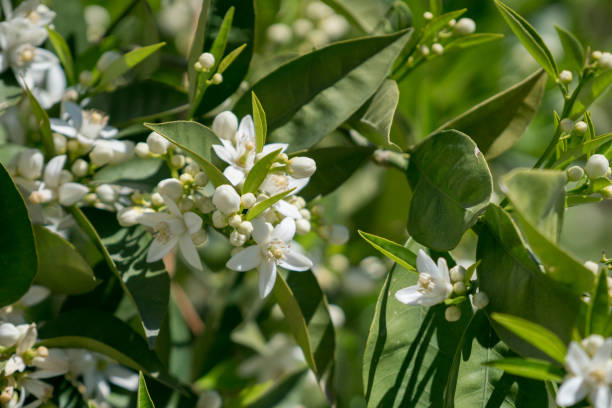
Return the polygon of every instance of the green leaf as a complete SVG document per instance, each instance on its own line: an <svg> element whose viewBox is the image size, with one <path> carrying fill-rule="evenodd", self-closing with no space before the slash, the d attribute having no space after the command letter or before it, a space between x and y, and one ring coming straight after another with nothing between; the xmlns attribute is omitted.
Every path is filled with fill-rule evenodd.
<svg viewBox="0 0 612 408"><path fill-rule="evenodd" d="M545 69L549 76L558 81L558 69L554 57L538 33L523 17L499 0L495 0L495 4L506 22L523 45L541 67Z"/></svg>
<svg viewBox="0 0 612 408"><path fill-rule="evenodd" d="M245 220L250 221L255 218L268 208L269 208L277 202L281 200L292 193L295 189L291 189L273 196L265 200L259 202L249 209L245 217Z"/></svg>
<svg viewBox="0 0 612 408"><path fill-rule="evenodd" d="M541 69L524 80L480 103L456 118L442 125L435 133L445 129L455 129L469 135L476 143L481 151L485 152L485 158L490 159L496 157L513 146L525 131L539 109L545 89L547 75Z"/></svg>
<svg viewBox="0 0 612 408"><path fill-rule="evenodd" d="M28 290L37 272L38 259L34 234L25 202L4 166L0 165L0 217L0 225L3 232L0 236L0 307L12 304L21 298Z"/></svg>
<svg viewBox="0 0 612 408"><path fill-rule="evenodd" d="M153 347L166 313L169 299L170 283L168 275L162 262L146 263L146 257L147 251L153 239L150 233L140 226L126 228L120 227L116 219L116 215L110 212L94 209L86 209L86 213L75 207L71 207L71 211L77 222L103 256L108 266L119 280L124 292L136 309L150 347Z"/></svg>
<svg viewBox="0 0 612 408"><path fill-rule="evenodd" d="M579 40L570 32L556 25L554 25L559 37L566 57L569 61L572 67L576 72L581 73L584 67L585 61L585 52L583 47Z"/></svg>
<svg viewBox="0 0 612 408"><path fill-rule="evenodd" d="M65 40L60 34L49 27L47 27L49 38L64 68L65 73L69 84L74 84L75 78L74 65L72 55L68 46Z"/></svg>
<svg viewBox="0 0 612 408"><path fill-rule="evenodd" d="M80 255L72 244L57 234L41 226L35 225L34 229L39 262L39 269L35 279L36 283L47 287L54 292L68 294L79 294L88 292L94 289L99 282L96 281L93 271L85 259Z"/></svg>
<svg viewBox="0 0 612 408"><path fill-rule="evenodd" d="M199 73L195 69L195 64L202 53L206 36L206 30L210 12L211 0L202 0L200 13L198 19L196 31L188 55L187 64L189 91L189 101L193 100L197 87L197 80Z"/></svg>
<svg viewBox="0 0 612 408"><path fill-rule="evenodd" d="M519 317L494 312L491 316L493 320L500 324L524 340L528 342L533 346L539 349L561 364L563 364L567 350L565 345L562 340L557 337L553 332L542 326Z"/></svg>
<svg viewBox="0 0 612 408"><path fill-rule="evenodd" d="M124 54L111 63L105 70L101 72L100 80L97 86L97 90L102 91L117 78L129 70L137 65L166 44L165 42L137 48Z"/></svg>
<svg viewBox="0 0 612 408"><path fill-rule="evenodd" d="M145 126L169 140L173 144L182 149L194 159L207 174L214 185L232 184L215 165L210 161L211 157L211 146L219 141L216 135L208 128L196 122L190 121L176 121L157 124L145 123Z"/></svg>
<svg viewBox="0 0 612 408"><path fill-rule="evenodd" d="M6 166L9 166L11 162L16 155L22 151L27 149L27 147L22 145L11 143L0 144L0 163Z"/></svg>
<svg viewBox="0 0 612 408"><path fill-rule="evenodd" d="M300 155L312 158L316 162L317 168L316 172L312 175L308 184L304 189L300 191L300 196L307 200L312 199L320 195L326 195L332 192L348 179L360 166L363 162L371 156L374 151L374 147L352 146L337 146L310 150L305 153Z"/></svg>
<svg viewBox="0 0 612 408"><path fill-rule="evenodd" d="M370 1L372 0L323 0L339 14L343 15L353 26L363 33L371 33L382 23L393 4L393 0Z"/></svg>
<svg viewBox="0 0 612 408"><path fill-rule="evenodd" d="M4 80L0 79L0 113L9 107L15 105L18 103L23 92L23 89L17 84L9 84Z"/></svg>
<svg viewBox="0 0 612 408"><path fill-rule="evenodd" d="M551 381L558 382L562 381L564 374L561 369L546 361L534 359L512 358L503 359L485 362L485 365L503 370L511 374L542 381Z"/></svg>
<svg viewBox="0 0 612 408"><path fill-rule="evenodd" d="M475 223L480 213L486 209L492 192L492 183L490 171L484 158L472 140L463 133L453 130L447 130L432 135L416 147L411 157L408 173L408 178L413 188L413 192L408 221L408 232L418 242L437 251L446 251L455 247L459 242L465 231Z"/></svg>
<svg viewBox="0 0 612 408"><path fill-rule="evenodd" d="M364 38L339 42L299 57L283 65L256 83L252 89L258 96L266 113L269 132L268 141L289 143L289 151L295 151L312 146L351 117L378 89L384 81L391 66L410 37L411 31L403 31L389 35ZM237 103L234 110L239 117L245 115L252 111L249 95L245 94Z"/></svg>
<svg viewBox="0 0 612 408"><path fill-rule="evenodd" d="M146 383L144 375L141 370L139 373L139 380L137 400L137 408L156 408L149 394Z"/></svg>
<svg viewBox="0 0 612 408"><path fill-rule="evenodd" d="M326 298L321 290L315 277L311 271L303 272L290 272L286 281L279 273L273 291L275 297L298 344L302 350L307 363L319 380L329 370L334 364L335 335L329 312Z"/></svg>
<svg viewBox="0 0 612 408"><path fill-rule="evenodd" d="M218 66L217 71L217 72L222 74L238 57L240 55L247 45L248 44L242 44L242 45L236 48L226 55L221 61Z"/></svg>
<svg viewBox="0 0 612 408"><path fill-rule="evenodd" d="M569 150L561 155L553 165L552 168L564 168L573 161L582 159L592 153L612 140L612 132L607 134L603 135L585 142L578 146Z"/></svg>
<svg viewBox="0 0 612 408"><path fill-rule="evenodd" d="M96 172L93 177L93 181L100 183L111 183L123 180L142 180L151 177L157 173L163 163L163 160L156 158L147 158L133 157L132 159L115 165L108 165L97 171Z"/></svg>
<svg viewBox="0 0 612 408"><path fill-rule="evenodd" d="M400 244L394 242L381 237L361 231L358 231L362 238L364 239L377 250L404 268L411 271L416 272L416 255L411 251Z"/></svg>
<svg viewBox="0 0 612 408"><path fill-rule="evenodd" d="M444 46L444 52L446 53L457 50L467 49L467 48L503 38L503 34L489 33L475 33L471 34L465 35L452 40Z"/></svg>
<svg viewBox="0 0 612 408"><path fill-rule="evenodd" d="M580 298L559 288L549 276L543 273L526 248L511 217L497 205L491 204L484 216L483 223L479 225L479 235L476 256L481 262L477 270L480 289L488 295L490 302L486 310L490 313L494 312L518 316L547 328L565 342L569 342L580 309ZM498 324L494 324L495 329L503 341L507 343L512 349L525 356L540 358L545 356L535 348Z"/></svg>
<svg viewBox="0 0 612 408"><path fill-rule="evenodd" d="M607 278L608 276L605 268L601 268L598 277L596 287L589 303L587 314L587 331L586 335L593 333L599 334L605 336L606 332L607 324L610 318L610 305L609 290L607 282Z"/></svg>
<svg viewBox="0 0 612 408"><path fill-rule="evenodd" d="M224 54L233 20L235 8L232 6L226 12L218 32L212 45L210 49L210 53L215 57L216 64L217 66Z"/></svg>
<svg viewBox="0 0 612 408"><path fill-rule="evenodd" d="M45 157L49 158L55 156L55 151L49 117L47 113L38 102L35 97L29 89L25 86L25 91L29 100L32 112L37 120L43 145L45 150Z"/></svg>
<svg viewBox="0 0 612 408"><path fill-rule="evenodd" d="M267 132L267 128L266 115L260 101L259 100L254 92L251 92L252 97L253 117L255 130L256 142L256 149L257 153L261 152L266 139Z"/></svg>
<svg viewBox="0 0 612 408"><path fill-rule="evenodd" d="M242 194L251 193L255 193L268 174L269 171L272 165L276 160L282 149L278 149L268 154L257 161L249 172L243 185L242 190Z"/></svg>
<svg viewBox="0 0 612 408"><path fill-rule="evenodd" d="M390 140L390 134L393 120L399 100L399 89L396 81L390 80L385 80L381 86L371 99L361 108L354 114L349 123L372 143L377 146L390 147L398 151L402 150Z"/></svg>
<svg viewBox="0 0 612 408"><path fill-rule="evenodd" d="M267 383L254 385L251 389L247 388L240 393L240 403L236 407L259 408L265 408L277 406L297 386L307 370L300 370L283 378L276 384L269 384ZM233 408L231 401L228 408Z"/></svg>
<svg viewBox="0 0 612 408"><path fill-rule="evenodd" d="M607 70L595 76L591 76L584 80L585 82L578 91L576 98L568 117L573 120L580 118L597 98L598 98L609 88L612 83L612 70Z"/></svg>
<svg viewBox="0 0 612 408"><path fill-rule="evenodd" d="M578 296L586 292L590 292L594 285L593 273L580 262L564 251L555 244L560 236L565 200L565 185L567 181L567 177L564 172L549 170L534 170L516 169L502 178L502 186L508 198L515 208L513 214L533 251L543 263L549 278Z"/></svg>

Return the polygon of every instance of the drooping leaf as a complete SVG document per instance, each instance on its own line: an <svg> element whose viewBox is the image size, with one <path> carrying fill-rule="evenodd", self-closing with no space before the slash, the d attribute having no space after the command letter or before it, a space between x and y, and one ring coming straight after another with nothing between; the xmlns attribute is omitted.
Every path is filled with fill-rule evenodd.
<svg viewBox="0 0 612 408"><path fill-rule="evenodd" d="M361 231L358 231L362 238L366 240L371 245L380 252L404 268L411 271L416 272L416 256L414 253L404 246L381 237Z"/></svg>
<svg viewBox="0 0 612 408"><path fill-rule="evenodd" d="M38 261L35 238L25 202L4 166L0 165L0 214L0 227L3 232L0 236L0 307L12 304L21 298L28 290L37 272Z"/></svg>
<svg viewBox="0 0 612 408"><path fill-rule="evenodd" d="M74 64L71 52L66 42L62 36L57 32L51 28L47 27L49 38L64 68L65 74L69 84L74 84L75 77L74 70Z"/></svg>
<svg viewBox="0 0 612 408"><path fill-rule="evenodd" d="M79 294L88 292L94 289L98 283L96 280L92 269L84 258L77 251L71 243L60 236L44 227L36 225L34 229L39 262L39 267L38 272L35 278L35 283L45 286L54 292L68 294Z"/></svg>
<svg viewBox="0 0 612 408"><path fill-rule="evenodd" d="M311 150L301 155L312 158L316 163L317 168L316 172L312 175L308 184L299 194L307 200L309 200L319 195L325 195L331 193L350 177L359 167L363 162L371 156L374 151L374 147L352 146L339 146Z"/></svg>
<svg viewBox="0 0 612 408"><path fill-rule="evenodd" d="M347 120L375 93L386 78L388 71L410 37L411 31L404 31L394 34L375 37L369 37L337 43L297 58L283 65L256 83L252 89L258 96L266 113L269 132L268 141L289 143L289 151L296 151L313 145ZM239 117L251 112L251 99L246 93L237 103L234 109Z"/></svg>
<svg viewBox="0 0 612 408"><path fill-rule="evenodd" d="M482 102L456 118L442 125L435 133L445 129L456 129L469 135L476 143L481 151L485 152L485 158L490 159L496 157L513 146L524 132L540 107L541 101L544 94L547 77L544 71L540 70L514 86Z"/></svg>
<svg viewBox="0 0 612 408"><path fill-rule="evenodd" d="M570 32L560 27L555 25L555 28L557 32L566 57L569 60L572 67L576 72L581 73L584 67L585 61L585 52L583 47L579 40Z"/></svg>
<svg viewBox="0 0 612 408"><path fill-rule="evenodd" d="M118 164L105 166L94 174L93 181L101 183L110 183L122 180L142 180L152 176L157 173L163 163L162 160L155 158L145 158L133 157L132 159Z"/></svg>
<svg viewBox="0 0 612 408"><path fill-rule="evenodd" d="M139 380L137 400L137 408L156 408L149 394L146 383L144 375L141 370L139 373Z"/></svg>
<svg viewBox="0 0 612 408"><path fill-rule="evenodd" d="M111 63L106 69L101 72L99 82L97 85L97 90L103 90L117 78L122 75L130 69L133 68L155 52L164 46L165 42L137 48L124 54Z"/></svg>
<svg viewBox="0 0 612 408"><path fill-rule="evenodd" d="M466 230L476 222L478 216L487 208L492 191L491 175L484 157L472 140L463 133L453 130L447 130L432 135L416 147L411 157L408 172L408 178L413 188L413 192L408 221L408 232L417 241L426 246L439 251L446 251L456 246Z"/></svg>
<svg viewBox="0 0 612 408"><path fill-rule="evenodd" d="M565 287L578 296L591 290L594 285L594 278L592 273L580 262L556 245L560 235L565 201L565 185L567 181L567 177L564 172L548 170L533 170L517 169L503 177L502 184L508 198L515 208L513 213L532 250L542 262L550 279Z"/></svg>
<svg viewBox="0 0 612 408"><path fill-rule="evenodd" d="M500 1L495 0L495 4L506 22L523 45L541 67L545 69L549 76L556 80L558 79L558 70L556 62L552 54L536 30L521 16L515 11Z"/></svg>
<svg viewBox="0 0 612 408"><path fill-rule="evenodd" d="M232 184L215 165L210 161L211 157L211 146L219 141L216 135L208 128L196 122L190 121L176 121L157 124L145 123L145 126L169 140L169 141L189 154L200 166L207 174L214 185Z"/></svg>
<svg viewBox="0 0 612 408"><path fill-rule="evenodd" d="M276 160L282 149L279 149L268 154L257 161L249 172L243 185L242 194L251 193L255 193L268 174L269 171L272 165Z"/></svg>
<svg viewBox="0 0 612 408"><path fill-rule="evenodd" d="M576 99L568 116L570 119L575 120L581 117L591 105L598 98L609 88L612 83L612 70L607 70L595 76L591 76L585 80L585 84L579 89Z"/></svg>
<svg viewBox="0 0 612 408"><path fill-rule="evenodd" d="M256 150L258 153L261 152L266 139L267 133L267 124L266 115L261 104L261 103L254 92L252 92L253 119L254 123L256 144Z"/></svg>
<svg viewBox="0 0 612 408"><path fill-rule="evenodd" d="M494 367L503 370L508 373L533 379L543 381L551 381L560 382L563 378L563 371L558 367L546 361L534 359L512 358L504 358L506 359L495 360L486 362L486 366Z"/></svg>

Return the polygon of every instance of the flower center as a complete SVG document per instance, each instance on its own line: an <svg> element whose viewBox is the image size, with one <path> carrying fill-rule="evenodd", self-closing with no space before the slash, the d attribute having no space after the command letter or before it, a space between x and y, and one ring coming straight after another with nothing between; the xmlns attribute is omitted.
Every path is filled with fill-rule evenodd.
<svg viewBox="0 0 612 408"><path fill-rule="evenodd" d="M28 63L34 60L35 54L34 49L33 47L28 45L24 47L19 55L19 61L21 65Z"/></svg>
<svg viewBox="0 0 612 408"><path fill-rule="evenodd" d="M168 223L163 221L156 225L154 231L156 240L163 244L167 243L170 239L172 234L171 233L170 227Z"/></svg>
<svg viewBox="0 0 612 408"><path fill-rule="evenodd" d="M606 380L606 371L605 366L600 366L590 372L589 374L593 381L598 384L604 384Z"/></svg>
<svg viewBox="0 0 612 408"><path fill-rule="evenodd" d="M280 240L272 240L266 247L264 253L264 257L269 261L271 260L278 261L284 258L284 249L288 248L287 244Z"/></svg>
<svg viewBox="0 0 612 408"><path fill-rule="evenodd" d="M36 24L39 22L40 18L40 16L37 11L33 10L26 14L26 18L30 20L31 23Z"/></svg>
<svg viewBox="0 0 612 408"><path fill-rule="evenodd" d="M418 287L419 285L418 291L423 294L431 293L435 287L436 286L434 281L430 275L426 273L421 273L420 275L419 273L418 283Z"/></svg>

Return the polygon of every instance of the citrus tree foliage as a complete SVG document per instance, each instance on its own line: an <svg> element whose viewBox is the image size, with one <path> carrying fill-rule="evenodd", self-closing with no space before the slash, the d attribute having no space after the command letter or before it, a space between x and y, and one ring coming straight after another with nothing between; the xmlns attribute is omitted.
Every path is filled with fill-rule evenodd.
<svg viewBox="0 0 612 408"><path fill-rule="evenodd" d="M612 199L612 134L597 131L610 121L595 104L612 84L612 55L559 26L536 28L509 3L493 0L454 10L463 2L387 0L8 1L2 1L0 39L0 408L43 407L492 407L612 407L612 328L608 221L600 259L587 259L565 248L577 248L564 233L564 222L576 211L606 211L604 200ZM495 70L510 55L525 63ZM501 33L480 32L481 21ZM497 71L511 71L498 82Z"/></svg>

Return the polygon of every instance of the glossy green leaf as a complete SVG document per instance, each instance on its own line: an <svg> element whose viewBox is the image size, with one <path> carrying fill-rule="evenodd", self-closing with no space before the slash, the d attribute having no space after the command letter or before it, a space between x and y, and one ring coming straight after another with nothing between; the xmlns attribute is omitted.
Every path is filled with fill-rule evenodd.
<svg viewBox="0 0 612 408"><path fill-rule="evenodd" d="M432 135L416 147L411 157L408 172L408 178L413 188L413 192L408 221L408 233L418 242L430 248L440 251L446 251L456 246L466 230L472 226L488 204L492 191L491 175L484 157L472 140L463 133L453 130L447 130Z"/></svg>
<svg viewBox="0 0 612 408"><path fill-rule="evenodd" d="M597 281L597 285L589 303L587 314L587 335L594 333L605 336L607 325L611 315L610 310L610 303L609 290L607 280L608 275L605 268L601 268Z"/></svg>
<svg viewBox="0 0 612 408"><path fill-rule="evenodd" d="M404 268L411 271L416 272L416 255L411 251L402 245L381 237L361 231L358 231L362 238L365 240L377 250Z"/></svg>
<svg viewBox="0 0 612 408"><path fill-rule="evenodd" d="M352 146L338 146L311 150L301 155L312 158L316 162L317 168L316 172L312 175L308 184L299 194L305 199L309 200L321 195L325 195L331 193L349 178L360 166L366 160L371 156L374 151L374 147Z"/></svg>
<svg viewBox="0 0 612 408"><path fill-rule="evenodd" d="M576 72L581 73L584 67L585 61L585 52L583 47L579 40L570 32L560 27L555 25L555 28L557 32L566 57L569 61L573 70Z"/></svg>
<svg viewBox="0 0 612 408"><path fill-rule="evenodd" d="M248 221L252 220L276 203L286 197L292 193L294 189L291 189L268 198L268 199L259 202L249 209L244 219Z"/></svg>
<svg viewBox="0 0 612 408"><path fill-rule="evenodd" d="M256 83L252 89L258 96L266 113L269 132L268 141L289 143L289 151L295 151L312 146L351 117L378 89L385 79L391 66L409 39L411 31L403 31L395 34L344 41L312 52L297 58L283 65ZM237 103L234 110L239 117L252 112L250 95L246 94Z"/></svg>
<svg viewBox="0 0 612 408"><path fill-rule="evenodd" d="M236 48L226 55L221 61L218 66L217 71L217 72L222 74L238 57L240 55L247 45L248 44L242 44L242 45Z"/></svg>
<svg viewBox="0 0 612 408"><path fill-rule="evenodd" d="M507 358L503 359L490 361L484 363L488 366L500 369L512 374L537 380L544 381L549 381L560 382L563 378L563 371L556 366L546 361L534 359L512 358Z"/></svg>
<svg viewBox="0 0 612 408"><path fill-rule="evenodd" d="M71 243L60 236L44 227L35 225L34 229L39 262L39 269L35 279L35 283L45 286L54 292L68 294L79 294L88 292L94 289L98 283L96 280L92 269L84 258L77 251Z"/></svg>
<svg viewBox="0 0 612 408"><path fill-rule="evenodd" d="M212 45L210 49L210 53L214 56L216 62L215 67L217 66L224 54L227 44L228 38L233 21L235 8L232 5L226 12L218 32Z"/></svg>
<svg viewBox="0 0 612 408"><path fill-rule="evenodd" d="M523 45L541 67L545 69L549 76L556 80L558 79L558 69L554 57L536 30L521 16L515 11L500 1L495 0L495 4L506 22Z"/></svg>
<svg viewBox="0 0 612 408"><path fill-rule="evenodd" d="M0 236L0 307L12 304L21 298L28 290L37 272L38 261L35 238L25 202L4 166L0 165L0 206L0 225L3 232Z"/></svg>
<svg viewBox="0 0 612 408"><path fill-rule="evenodd" d="M456 118L446 123L433 133L446 129L455 129L469 135L476 143L481 151L485 152L486 159L490 159L498 156L513 146L525 131L539 109L545 89L546 81L546 74L540 70L514 86L478 104Z"/></svg>
<svg viewBox="0 0 612 408"><path fill-rule="evenodd" d="M111 63L100 75L100 80L97 86L97 90L103 90L117 78L122 75L130 69L133 68L152 54L157 51L165 45L165 42L137 48L124 54Z"/></svg>
<svg viewBox="0 0 612 408"><path fill-rule="evenodd" d="M92 209L86 209L86 213L75 207L71 207L72 213L78 224L89 237L103 256L108 266L119 280L124 292L137 310L149 346L153 347L166 313L169 299L170 287L169 278L162 262L146 263L147 252L153 238L143 227L139 226L127 228L120 227L116 219L116 215L107 211Z"/></svg>
<svg viewBox="0 0 612 408"><path fill-rule="evenodd" d="M157 124L145 123L145 126L161 135L178 147L182 149L194 159L207 174L214 185L232 184L215 165L211 163L211 147L213 144L220 143L216 135L208 128L196 122L190 121L176 121Z"/></svg>
<svg viewBox="0 0 612 408"><path fill-rule="evenodd" d="M544 327L540 325L515 316L497 313L493 313L491 316L493 320L500 324L521 338L542 351L558 362L563 365L567 349L563 341L552 332Z"/></svg>
<svg viewBox="0 0 612 408"><path fill-rule="evenodd" d="M595 76L591 76L585 80L585 84L579 89L577 96L568 117L573 120L580 118L592 104L598 98L608 89L612 83L612 70L608 70L602 72Z"/></svg>
<svg viewBox="0 0 612 408"><path fill-rule="evenodd" d="M49 117L46 111L41 106L30 90L26 86L25 91L28 97L30 103L30 107L37 121L39 128L41 138L45 151L45 156L48 158L55 156L55 151Z"/></svg>
<svg viewBox="0 0 612 408"><path fill-rule="evenodd" d="M156 408L149 394L146 383L144 375L141 370L139 373L139 380L137 396L137 408Z"/></svg>
<svg viewBox="0 0 612 408"><path fill-rule="evenodd" d="M452 40L444 46L444 52L446 53L457 50L467 49L467 48L503 38L503 34L489 33L475 33L471 34L465 35Z"/></svg>
<svg viewBox="0 0 612 408"><path fill-rule="evenodd" d="M251 93L252 97L253 117L255 131L256 145L256 150L258 153L262 151L263 145L265 144L267 133L267 124L266 115L261 103L254 92Z"/></svg>
<svg viewBox="0 0 612 408"><path fill-rule="evenodd" d="M188 81L189 87L189 100L193 100L197 87L197 80L199 73L195 69L195 64L198 60L199 56L203 53L204 44L206 36L206 31L208 23L211 3L211 0L202 0L201 7L198 18L196 31L193 38L187 60Z"/></svg>
<svg viewBox="0 0 612 408"><path fill-rule="evenodd" d="M49 38L64 68L64 71L69 83L70 84L74 84L75 75L74 74L74 64L71 52L65 40L59 33L48 27L47 28Z"/></svg>
<svg viewBox="0 0 612 408"><path fill-rule="evenodd" d="M242 188L242 194L251 193L255 193L268 174L269 171L272 165L276 160L282 149L279 149L268 154L257 161L250 170L246 178Z"/></svg>
<svg viewBox="0 0 612 408"><path fill-rule="evenodd" d="M142 180L150 177L156 174L164 162L160 159L156 158L144 158L134 157L129 160L118 164L105 166L94 174L93 181L101 183L110 183L122 180Z"/></svg>
<svg viewBox="0 0 612 408"><path fill-rule="evenodd" d="M533 170L517 169L502 178L502 186L515 210L513 214L532 250L542 262L550 279L561 285L578 296L583 293L591 291L594 285L594 276L583 264L561 249L556 244L560 236L565 200L565 185L567 181L567 177L564 172L549 170Z"/></svg>
<svg viewBox="0 0 612 408"><path fill-rule="evenodd" d="M342 15L355 27L363 33L372 33L382 22L393 4L393 0L382 0L378 1L364 0L322 0L338 13Z"/></svg>
<svg viewBox="0 0 612 408"><path fill-rule="evenodd" d="M535 323L552 332L564 342L569 342L576 322L580 305L580 297L562 289L546 274L542 272L527 249L519 234L516 226L509 214L498 206L491 203L484 217L483 223L479 225L479 235L476 256L481 262L477 271L480 289L486 293L490 300L486 310L490 313L494 312L517 316ZM498 324L493 325L501 339L521 355L544 359L545 355L532 345Z"/></svg>

